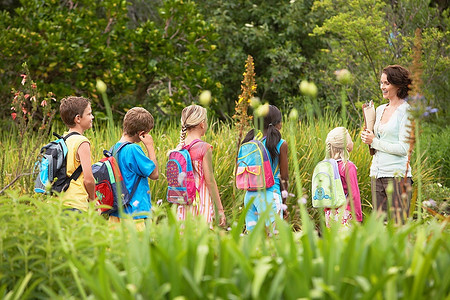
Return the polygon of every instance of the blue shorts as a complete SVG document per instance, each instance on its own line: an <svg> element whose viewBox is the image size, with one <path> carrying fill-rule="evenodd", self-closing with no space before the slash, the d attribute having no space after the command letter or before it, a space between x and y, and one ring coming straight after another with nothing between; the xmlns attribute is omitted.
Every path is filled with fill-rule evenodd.
<svg viewBox="0 0 450 300"><path fill-rule="evenodd" d="M270 209L268 218L265 222L266 226L270 226L275 220L275 214L279 213L282 218L281 201L281 195L277 189L268 189L270 190L252 191L247 191L244 198L244 203L245 207L253 199L254 199L252 204L248 211L245 219L247 231L251 231L254 227L259 219L260 215L264 213L268 209Z"/></svg>

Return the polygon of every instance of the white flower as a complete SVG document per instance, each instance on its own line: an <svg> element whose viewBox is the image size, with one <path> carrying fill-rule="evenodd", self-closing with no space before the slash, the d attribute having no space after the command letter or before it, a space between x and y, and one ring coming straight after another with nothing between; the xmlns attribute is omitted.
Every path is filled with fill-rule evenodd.
<svg viewBox="0 0 450 300"><path fill-rule="evenodd" d="M301 204L307 204L307 199L305 197L301 197L303 198L298 199L298 203Z"/></svg>
<svg viewBox="0 0 450 300"><path fill-rule="evenodd" d="M270 104L266 103L265 104L258 107L255 111L255 115L258 117L265 117L269 112L269 105Z"/></svg>
<svg viewBox="0 0 450 300"><path fill-rule="evenodd" d="M281 204L281 209L284 211L288 209L286 208L288 208L286 204Z"/></svg>
<svg viewBox="0 0 450 300"><path fill-rule="evenodd" d="M352 79L352 74L346 69L342 69L334 72L338 81L339 82L343 84L347 84L351 83Z"/></svg>
<svg viewBox="0 0 450 300"><path fill-rule="evenodd" d="M281 193L282 198L287 198L289 195L289 193L285 190L284 189Z"/></svg>
<svg viewBox="0 0 450 300"><path fill-rule="evenodd" d="M255 109L257 109L261 104L261 102L259 98L257 97L252 97L250 100L250 106Z"/></svg>
<svg viewBox="0 0 450 300"><path fill-rule="evenodd" d="M424 201L423 200L422 204L427 207L435 207L437 203L436 202L436 201L432 199L428 199L430 200Z"/></svg>
<svg viewBox="0 0 450 300"><path fill-rule="evenodd" d="M105 93L107 89L107 87L105 83L100 79L97 79L96 87L98 91L98 92L103 93Z"/></svg>
<svg viewBox="0 0 450 300"><path fill-rule="evenodd" d="M314 84L316 83L305 81L307 80L302 80L299 86L301 93L307 96L314 98L317 96L318 90L316 85Z"/></svg>
<svg viewBox="0 0 450 300"><path fill-rule="evenodd" d="M299 114L298 113L297 109L293 108L295 109L292 109L289 115L289 119L293 121L297 121L298 119Z"/></svg>
<svg viewBox="0 0 450 300"><path fill-rule="evenodd" d="M156 204L159 206L162 204L163 200L161 199L159 199Z"/></svg>
<svg viewBox="0 0 450 300"><path fill-rule="evenodd" d="M206 90L202 91L199 97L199 102L204 106L208 106L210 104L211 100L211 92L209 90Z"/></svg>

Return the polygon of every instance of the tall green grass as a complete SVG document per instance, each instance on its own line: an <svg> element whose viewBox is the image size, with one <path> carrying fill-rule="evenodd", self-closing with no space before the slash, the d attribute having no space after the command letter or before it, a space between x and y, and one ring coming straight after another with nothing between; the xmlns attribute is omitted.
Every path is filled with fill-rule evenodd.
<svg viewBox="0 0 450 300"><path fill-rule="evenodd" d="M243 214L236 219L228 232L216 228L212 230L199 220L189 220L182 225L176 220L174 210L156 207L145 231L137 233L133 223L123 222L114 229L101 217L92 212L81 214L64 211L59 200L52 198L21 196L16 192L9 192L7 196L0 197L0 217L2 224L0 235L0 298L12 299L175 299L262 299L445 299L450 291L450 243L447 224L434 221L422 224L413 222L397 227L370 216L362 226L354 226L352 230L342 232L334 227L318 235L317 231L294 232L286 222L277 219L278 235L268 239L263 221L259 223L249 235L242 235Z"/></svg>
<svg viewBox="0 0 450 300"><path fill-rule="evenodd" d="M290 193L296 196L288 199L291 216L290 223L298 229L300 222L298 200L303 195L297 195L292 157L296 157L299 167L299 175L305 194L310 195L311 179L314 166L325 157L325 137L332 128L342 125L337 116L328 116L309 122L299 122L294 125L295 140L297 145L295 155L289 154L290 176ZM212 122L204 140L210 143L213 147L213 159L214 173L218 186L223 204L228 218L235 217L241 213L243 204L243 192L235 189L234 184L234 165L237 148L236 140L237 134L234 127L218 122ZM179 124L171 121L166 123L157 123L155 127L151 132L154 140L156 154L161 175L159 180L149 182L153 204L166 198L167 183L165 179L165 165L167 161L167 153L176 146L179 140ZM31 154L32 145L36 143L44 144L51 140L53 136L43 137L34 137L30 140L24 141L26 146L23 150L18 149L17 142L17 135L13 132L2 132L0 146L0 161L4 162L1 167L0 183L4 186L12 180L17 167L20 163L14 153L18 151L25 151L23 156L31 160L36 160L39 148ZM366 215L371 211L371 200L369 170L372 161L366 146L361 141L359 137L359 129L351 130L352 138L354 142L354 148L350 158L358 168L358 178L361 195L363 210ZM111 131L103 120L95 120L93 129L87 130L85 134L91 142L92 158L94 162L102 158L103 149L108 149L121 138L121 124L115 124ZM34 184L32 175L25 175L12 186L23 194L32 193ZM422 171L422 180L425 185L433 183L434 179L433 167L425 165ZM288 126L286 121L281 131L282 137L290 142ZM62 134L67 129L56 123L51 130ZM308 206L308 213L318 220L318 211Z"/></svg>
<svg viewBox="0 0 450 300"><path fill-rule="evenodd" d="M177 221L174 210L166 203L156 206L156 200L165 199L166 187L164 172L168 151L177 145L179 137L179 127L174 123L161 124L152 131L159 165L163 172L159 181L151 181L150 185L154 208L144 232L137 232L133 223L125 221L113 227L93 210L82 214L64 211L59 198L32 194L32 176L24 176L0 198L0 217L2 224L0 235L0 297L7 299L89 299L172 299L178 297L185 299L419 299L427 298L442 299L448 296L450 289L450 246L447 223L429 219L423 222L411 221L399 227L370 215L370 187L368 174L371 160L366 146L361 144L358 130L351 131L355 144L351 158L358 167L358 177L366 216L363 224L343 232L337 228L325 229L319 217L319 211L307 206L307 215L301 218L295 179L300 180L305 193L309 194L311 173L316 163L325 157L324 140L330 129L341 125L336 117L328 116L310 123L293 123L293 137L286 123L281 134L288 142L295 141L295 153L290 154L290 192L296 195L288 200L292 218L287 222L276 219L277 234L269 238L263 221L248 235L242 234L246 209L243 205L243 192L235 190L233 172L237 147L235 128L216 122L212 124L204 139L213 145L214 172L228 219L229 230L211 229L199 220L189 220L182 224ZM93 161L100 160L103 149L108 149L120 138L121 130L119 123L110 129L98 120L93 129L85 132L92 144ZM28 149L18 149L14 133L2 133L1 152L24 151L31 160L38 154ZM7 183L19 162L15 155L4 155L2 159L2 182ZM425 166L422 173L423 182L433 181L433 170ZM42 138L34 137L26 143L49 142ZM294 159L298 166L298 176L294 176ZM59 132L65 131L56 125L53 130Z"/></svg>

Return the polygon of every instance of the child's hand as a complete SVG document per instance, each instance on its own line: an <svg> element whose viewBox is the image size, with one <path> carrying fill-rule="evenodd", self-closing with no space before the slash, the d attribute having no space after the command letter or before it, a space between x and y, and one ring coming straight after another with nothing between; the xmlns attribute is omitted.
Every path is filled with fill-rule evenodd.
<svg viewBox="0 0 450 300"><path fill-rule="evenodd" d="M221 211L219 211L219 226L221 227L225 227L226 225L226 218L223 210Z"/></svg>
<svg viewBox="0 0 450 300"><path fill-rule="evenodd" d="M144 132L140 132L139 135L140 140L142 141L145 146L153 146L153 139L151 135L150 134L143 131Z"/></svg>

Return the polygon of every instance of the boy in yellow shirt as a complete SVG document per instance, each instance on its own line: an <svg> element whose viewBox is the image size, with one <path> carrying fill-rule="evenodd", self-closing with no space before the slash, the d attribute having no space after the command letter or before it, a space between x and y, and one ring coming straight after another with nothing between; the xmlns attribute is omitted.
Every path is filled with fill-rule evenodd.
<svg viewBox="0 0 450 300"><path fill-rule="evenodd" d="M95 180L92 173L91 164L91 153L89 140L83 135L84 131L92 127L92 122L94 118L91 107L90 100L83 97L70 96L61 100L60 109L60 114L63 121L69 129L64 135L72 134L65 140L68 150L66 161L66 172L69 177L81 164L82 171L77 180L72 180L68 189L62 196L65 205L70 209L78 211L87 211L88 207L88 201L95 201Z"/></svg>

